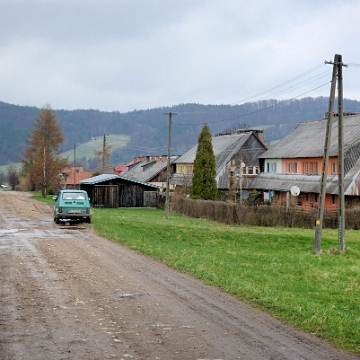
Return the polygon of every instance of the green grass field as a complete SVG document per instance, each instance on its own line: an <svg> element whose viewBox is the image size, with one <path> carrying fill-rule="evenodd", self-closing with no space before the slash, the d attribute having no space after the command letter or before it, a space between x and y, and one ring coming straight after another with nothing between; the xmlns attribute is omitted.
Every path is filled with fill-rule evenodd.
<svg viewBox="0 0 360 360"><path fill-rule="evenodd" d="M204 220L194 219L171 213L169 219L165 219L163 210L139 209L94 209L93 224L98 234L135 250L141 253L155 258L179 270L190 274L222 289L287 323L328 340L337 346L360 354L360 231L346 231L346 250L343 254L334 254L333 248L337 248L337 231L324 229L322 239L322 255L313 255L314 230L289 228L233 227Z"/></svg>
<svg viewBox="0 0 360 360"><path fill-rule="evenodd" d="M103 145L103 136L100 136L95 139L89 141L85 143L77 145L76 150L76 158L79 159L86 157L87 159L95 157L94 151L102 151ZM130 141L130 136L126 135L119 135L111 134L106 136L106 144L112 146L111 151L121 148L125 147ZM68 157L70 162L73 161L74 154L74 150L72 149L67 151L62 154L64 157Z"/></svg>
<svg viewBox="0 0 360 360"><path fill-rule="evenodd" d="M101 151L103 147L103 136L96 137L97 138L76 146L76 159L80 160L84 157L88 158L86 159L94 158L94 150ZM111 134L106 136L106 144L112 146L111 151L121 148L125 147L130 141L131 137L127 135L121 135ZM71 149L61 154L64 157L68 157L71 163L74 159L74 149ZM0 166L0 172L7 174L7 165L2 165L4 166ZM21 171L21 163L16 163L15 166Z"/></svg>

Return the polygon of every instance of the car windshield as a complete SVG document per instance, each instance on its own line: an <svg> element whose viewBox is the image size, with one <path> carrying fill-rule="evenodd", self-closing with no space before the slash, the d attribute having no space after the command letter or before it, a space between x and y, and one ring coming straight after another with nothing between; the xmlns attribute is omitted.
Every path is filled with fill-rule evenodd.
<svg viewBox="0 0 360 360"><path fill-rule="evenodd" d="M79 199L81 200L85 200L85 195L84 193L68 192L64 192L62 196L62 199L67 200L75 200Z"/></svg>

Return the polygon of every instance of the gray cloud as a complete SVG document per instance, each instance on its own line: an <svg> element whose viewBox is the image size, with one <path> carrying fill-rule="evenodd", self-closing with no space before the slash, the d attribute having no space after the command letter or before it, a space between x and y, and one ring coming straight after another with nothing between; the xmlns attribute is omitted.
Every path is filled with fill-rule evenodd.
<svg viewBox="0 0 360 360"><path fill-rule="evenodd" d="M258 1L254 4L237 0L150 1L145 0L83 1L4 1L0 0L0 101L23 105L42 106L48 102L56 109L92 108L111 111L115 110L124 111L174 105L188 102L210 104L234 103L275 86L333 58L335 53L342 54L345 62L360 64L360 51L357 45L360 29L357 24L357 16L360 12L358 1ZM344 71L344 96L360 100L359 81L360 67L352 66ZM319 75L332 68L325 65L313 73L320 78L303 87L279 94L280 98L291 98L330 81L331 75ZM328 95L329 87L325 85L317 91L311 92L307 96Z"/></svg>

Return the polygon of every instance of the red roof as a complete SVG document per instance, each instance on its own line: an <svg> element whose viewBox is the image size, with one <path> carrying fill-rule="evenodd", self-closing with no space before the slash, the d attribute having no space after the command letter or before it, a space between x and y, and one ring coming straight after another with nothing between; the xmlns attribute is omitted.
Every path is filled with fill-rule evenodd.
<svg viewBox="0 0 360 360"><path fill-rule="evenodd" d="M117 176L118 175L127 170L128 168L128 166L132 165L134 162L134 160L131 160L130 162L125 165L115 165L114 168L114 172Z"/></svg>

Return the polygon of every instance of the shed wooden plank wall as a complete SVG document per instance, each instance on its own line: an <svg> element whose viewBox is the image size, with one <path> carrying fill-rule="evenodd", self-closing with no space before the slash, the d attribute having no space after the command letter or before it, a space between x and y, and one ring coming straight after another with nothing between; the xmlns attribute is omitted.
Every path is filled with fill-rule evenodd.
<svg viewBox="0 0 360 360"><path fill-rule="evenodd" d="M115 185L98 185L94 187L94 195L93 202L92 202L94 207L117 208L118 206L119 190L119 186Z"/></svg>

